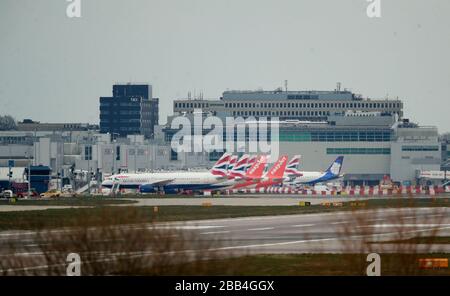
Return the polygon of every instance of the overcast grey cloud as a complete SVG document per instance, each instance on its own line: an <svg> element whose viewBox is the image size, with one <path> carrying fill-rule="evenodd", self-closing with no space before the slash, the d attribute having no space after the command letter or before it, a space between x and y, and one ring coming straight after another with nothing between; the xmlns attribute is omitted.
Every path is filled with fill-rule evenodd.
<svg viewBox="0 0 450 296"><path fill-rule="evenodd" d="M28 118L52 122L72 121L98 123L98 96L110 96L114 82L147 82L153 85L155 96L160 97L161 120L171 114L173 99L186 96L188 91L204 92L204 98L218 98L225 89L275 89L288 80L290 89L333 89L338 81L355 92L372 98L398 97L405 102L405 116L424 125L437 125L441 132L450 131L449 101L450 95L450 0L382 0L382 18L367 18L365 0L289 0L279 1L257 0L82 0L82 18L70 20L66 15L67 2L63 0L0 0L0 114L10 114L19 119Z"/></svg>

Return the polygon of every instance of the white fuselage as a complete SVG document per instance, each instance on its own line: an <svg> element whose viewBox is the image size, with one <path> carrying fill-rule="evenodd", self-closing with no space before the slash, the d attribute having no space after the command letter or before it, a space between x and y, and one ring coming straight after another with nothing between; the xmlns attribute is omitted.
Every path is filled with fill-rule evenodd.
<svg viewBox="0 0 450 296"><path fill-rule="evenodd" d="M213 185L224 181L224 178L212 174L208 171L204 172L192 172L181 171L177 172L161 172L153 173L131 174L120 174L111 176L102 183L102 186L109 187L116 184L123 188L138 188L142 185L149 184L155 184L163 186L188 185Z"/></svg>
<svg viewBox="0 0 450 296"><path fill-rule="evenodd" d="M304 171L300 172L303 175L301 176L295 177L292 181L293 184L304 184L313 182L325 176L326 174L325 172Z"/></svg>

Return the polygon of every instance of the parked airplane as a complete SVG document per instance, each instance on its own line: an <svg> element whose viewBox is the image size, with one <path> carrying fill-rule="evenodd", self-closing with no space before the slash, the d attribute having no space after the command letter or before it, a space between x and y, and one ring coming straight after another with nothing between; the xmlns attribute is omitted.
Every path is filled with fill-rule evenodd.
<svg viewBox="0 0 450 296"><path fill-rule="evenodd" d="M102 183L102 186L112 188L113 192L120 188L133 189L139 189L140 192L145 193L165 192L166 193L178 193L186 191L190 191L222 188L224 186L228 186L229 184L218 185L228 179L227 174L228 165L232 154L225 153L216 163L210 171L202 172L189 172L185 171L169 172L161 172L137 174L122 174L114 175L110 177Z"/></svg>
<svg viewBox="0 0 450 296"><path fill-rule="evenodd" d="M300 156L296 156L287 164L288 159L287 156L281 156L268 172L264 173L267 166L267 156L255 156L243 155L238 161L236 156L225 153L216 163L209 172L188 172L184 171L135 174L120 174L111 176L102 183L103 187L112 188L112 192L116 192L118 188L133 189L138 189L143 193L154 193L158 192L173 193L179 193L191 191L218 190L226 189L261 188L267 187L279 184L287 177L291 178L301 175L296 168L299 162ZM289 167L288 174L284 171ZM250 162L251 167L247 169Z"/></svg>
<svg viewBox="0 0 450 296"><path fill-rule="evenodd" d="M325 172L303 171L298 172L302 175L297 177L292 180L291 184L295 185L306 184L313 185L317 183L325 182L343 177L340 173L342 168L344 156L339 156L331 165Z"/></svg>

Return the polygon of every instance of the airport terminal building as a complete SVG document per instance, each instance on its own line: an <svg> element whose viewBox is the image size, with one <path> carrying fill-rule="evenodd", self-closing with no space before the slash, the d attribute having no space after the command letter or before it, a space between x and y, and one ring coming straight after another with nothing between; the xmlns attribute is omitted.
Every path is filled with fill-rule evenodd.
<svg viewBox="0 0 450 296"><path fill-rule="evenodd" d="M343 172L345 184L355 185L359 184L376 185L387 175L394 181L405 184L424 184L429 181L420 178L420 171L438 171L448 169L450 165L450 138L439 138L437 127L420 126L404 118L403 103L399 100L385 100L365 99L348 91L276 91L270 92L227 91L217 100L186 99L174 101L174 116L169 116L166 125L153 125L151 133L146 129L139 128L120 137L120 124L109 130L113 126L104 125L115 112L125 111L119 106L100 106L100 126L66 124L24 123L20 129L0 132L0 167L7 167L11 159L16 167L25 168L30 165L51 167L53 178L71 176L73 172L92 173L94 179L115 173L166 170L203 170L211 167L224 151L220 150L209 152L177 152L172 149L171 142L180 127L172 127L172 121L180 115L193 121L195 109L201 109L202 119L214 116L222 119L230 117L279 119L279 132L276 139L267 134L268 140L278 144L279 152L291 156L302 154L299 170L314 171L326 170L333 160L340 155L344 156ZM113 97L128 98L151 96L148 89L131 87L124 85L116 87ZM252 140L251 135L245 134L248 141ZM209 130L202 130L206 135Z"/></svg>
<svg viewBox="0 0 450 296"><path fill-rule="evenodd" d="M397 122L390 126L335 125L327 124L320 126L288 126L280 127L280 153L285 153L291 155L302 154L301 169L306 170L325 170L338 155L344 155L343 173L345 174L344 181L350 184L360 184L377 185L385 175L389 175L393 181L405 184L418 183L417 176L421 170L440 170L441 154L439 147L437 128L431 127L422 127L406 122Z"/></svg>
<svg viewBox="0 0 450 296"><path fill-rule="evenodd" d="M201 109L205 112L209 112L214 115L223 117L228 116L257 117L277 117L282 120L289 120L291 119L315 121L320 120L327 120L328 117L336 113L343 113L349 110L358 110L364 112L372 112L376 111L384 113L397 114L401 119L403 116L403 104L400 100L376 99L363 99L361 95L357 95L347 90L342 91L338 88L333 91L283 91L280 89L273 91L225 91L218 101L213 99L208 100L187 98L174 100L173 109L174 113L193 113L195 109Z"/></svg>
<svg viewBox="0 0 450 296"><path fill-rule="evenodd" d="M420 171L429 171L440 170L442 162L442 152L437 128L420 126L403 118L403 103L399 100L381 100L365 99L348 91L284 91L278 90L273 92L261 91L226 91L219 100L182 99L174 101L174 110L176 115L192 118L200 108L205 118L214 115L221 118L232 117L279 118L279 150L281 154L287 154L291 157L297 154L302 154L300 170L313 171L325 170L338 155L345 156L343 165L344 183L354 185L377 185L387 174L393 181L405 184L416 184L424 182L418 178ZM168 144L177 130L171 128L171 122L175 116L169 118L165 131ZM210 161L214 161L221 152L210 153Z"/></svg>

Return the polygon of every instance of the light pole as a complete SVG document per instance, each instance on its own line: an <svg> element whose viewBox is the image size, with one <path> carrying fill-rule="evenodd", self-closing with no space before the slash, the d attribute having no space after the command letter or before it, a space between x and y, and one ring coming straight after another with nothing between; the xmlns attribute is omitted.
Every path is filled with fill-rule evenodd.
<svg viewBox="0 0 450 296"><path fill-rule="evenodd" d="M8 147L9 152L8 169L8 189L12 189L11 183L12 171L12 162L11 157L12 159L11 152L11 146Z"/></svg>
<svg viewBox="0 0 450 296"><path fill-rule="evenodd" d="M26 154L28 162L28 172L27 176L28 182L28 193L27 195L29 199L31 195L31 170L30 157L30 153L26 152Z"/></svg>
<svg viewBox="0 0 450 296"><path fill-rule="evenodd" d="M33 164L36 165L36 158L37 152L36 150L37 146L36 144L37 140L36 142L37 136L37 128L35 128L34 132L33 145L34 151ZM40 146L39 147L40 149Z"/></svg>
<svg viewBox="0 0 450 296"><path fill-rule="evenodd" d="M112 150L112 169L111 174L114 175L115 173L115 152L116 148L114 143L113 142L112 148L113 152Z"/></svg>
<svg viewBox="0 0 450 296"><path fill-rule="evenodd" d="M86 151L87 149L87 153L86 157L88 162L87 175L88 189L88 193L90 196L91 192L90 185L91 179L91 175L90 162L92 155L92 146L90 145L88 145Z"/></svg>
<svg viewBox="0 0 450 296"><path fill-rule="evenodd" d="M88 193L90 196L90 178L91 180L90 176L91 178L90 173L90 162L88 157L88 162L87 175L88 189Z"/></svg>
<svg viewBox="0 0 450 296"><path fill-rule="evenodd" d="M60 161L59 162L60 152L59 154L60 150L60 143L59 140L56 144L56 157L55 161L56 169L55 167L56 173L56 189L57 191L60 187L60 182L59 184L60 176L60 171L59 167Z"/></svg>
<svg viewBox="0 0 450 296"><path fill-rule="evenodd" d="M61 168L60 170L61 182L60 190L62 193L63 189L63 183L64 167L64 147L65 143L63 134L61 132L62 144L62 153L61 158L62 156L61 163Z"/></svg>
<svg viewBox="0 0 450 296"><path fill-rule="evenodd" d="M137 171L137 161L136 159L137 155L136 142L136 138L133 140L135 140L134 143L134 172L136 175Z"/></svg>

